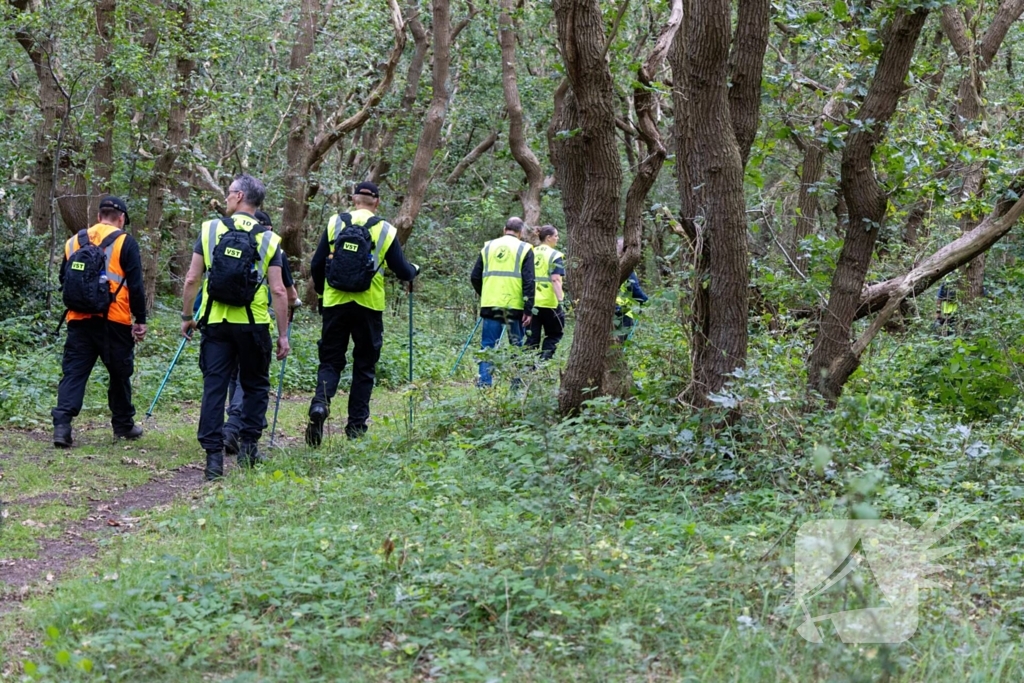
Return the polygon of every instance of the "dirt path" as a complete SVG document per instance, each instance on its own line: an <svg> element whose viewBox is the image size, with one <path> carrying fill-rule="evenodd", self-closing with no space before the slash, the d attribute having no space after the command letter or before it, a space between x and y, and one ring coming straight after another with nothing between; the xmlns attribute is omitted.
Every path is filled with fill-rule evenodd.
<svg viewBox="0 0 1024 683"><path fill-rule="evenodd" d="M67 525L59 539L41 539L37 558L30 559L0 560L0 614L13 610L21 600L32 594L34 586L55 581L66 571L85 559L93 557L97 551L96 537L105 534L129 533L136 528L139 519L132 514L147 511L170 504L174 499L199 489L204 481L202 467L198 465L186 465L135 488L123 490L111 499L89 502L89 511L85 518Z"/></svg>

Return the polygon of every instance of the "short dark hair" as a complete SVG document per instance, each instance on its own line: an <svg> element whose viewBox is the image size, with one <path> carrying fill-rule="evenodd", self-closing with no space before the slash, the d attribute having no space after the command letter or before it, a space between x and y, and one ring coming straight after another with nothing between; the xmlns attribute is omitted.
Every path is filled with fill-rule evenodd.
<svg viewBox="0 0 1024 683"><path fill-rule="evenodd" d="M540 227L538 232L538 236L539 240L543 242L547 238L557 233L557 229L553 225L548 224Z"/></svg>
<svg viewBox="0 0 1024 683"><path fill-rule="evenodd" d="M111 221L115 221L122 217L124 213L117 209L104 207L98 210L98 216L101 221L109 220Z"/></svg>
<svg viewBox="0 0 1024 683"><path fill-rule="evenodd" d="M261 181L246 173L242 173L234 177L231 184L236 187L236 191L241 191L244 196L246 204L255 207L261 207L265 197L266 189L264 185Z"/></svg>
<svg viewBox="0 0 1024 683"><path fill-rule="evenodd" d="M518 234L521 234L525 226L524 221L518 217L510 217L507 221L504 228L506 232L514 232Z"/></svg>

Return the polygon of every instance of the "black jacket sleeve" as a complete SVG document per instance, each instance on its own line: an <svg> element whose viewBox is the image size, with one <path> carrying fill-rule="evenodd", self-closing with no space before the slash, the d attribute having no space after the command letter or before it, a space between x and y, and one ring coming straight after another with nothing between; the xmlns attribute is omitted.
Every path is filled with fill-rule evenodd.
<svg viewBox="0 0 1024 683"><path fill-rule="evenodd" d="M522 285L524 301L524 312L528 315L532 314L535 297L535 258L531 248L527 254L522 265L521 274Z"/></svg>
<svg viewBox="0 0 1024 683"><path fill-rule="evenodd" d="M293 287L294 285L294 281L290 269L289 260L286 253L281 250L279 250L281 260L282 278L283 283L286 288Z"/></svg>
<svg viewBox="0 0 1024 683"><path fill-rule="evenodd" d="M146 324L146 296L143 278L140 249L136 240L130 235L126 235L122 244L120 252L120 263L121 269L125 274L125 282L124 286L128 288L130 310L136 324Z"/></svg>
<svg viewBox="0 0 1024 683"><path fill-rule="evenodd" d="M401 281L410 282L417 276L417 269L407 261L405 257L399 240L395 237L385 254L385 261L388 267Z"/></svg>
<svg viewBox="0 0 1024 683"><path fill-rule="evenodd" d="M322 234L319 242L310 264L310 273L313 280L315 291L322 297L324 290L326 266L329 253L329 246L327 240L327 234L326 229Z"/></svg>
<svg viewBox="0 0 1024 683"><path fill-rule="evenodd" d="M478 296L482 293L483 265L482 256L478 254L478 257L470 275L471 283Z"/></svg>

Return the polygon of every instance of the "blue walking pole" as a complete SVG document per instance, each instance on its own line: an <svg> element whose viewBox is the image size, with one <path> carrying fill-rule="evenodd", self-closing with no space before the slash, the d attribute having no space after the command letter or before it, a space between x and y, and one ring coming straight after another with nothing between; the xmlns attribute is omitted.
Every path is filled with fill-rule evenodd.
<svg viewBox="0 0 1024 683"><path fill-rule="evenodd" d="M480 327L482 319L478 317L475 325L464 345L449 375L449 377L454 375L478 328Z"/></svg>
<svg viewBox="0 0 1024 683"><path fill-rule="evenodd" d="M182 352L186 343L190 340L190 337L183 336L180 342L176 352L169 366L154 398L149 408L146 413L146 417L150 418L166 384L167 384L172 371ZM199 315L198 309L193 316L193 320L197 319Z"/></svg>
<svg viewBox="0 0 1024 683"><path fill-rule="evenodd" d="M276 434L276 427L280 405L287 360L286 356L282 361L281 369L279 375L279 381L275 406L272 428L271 432L270 447L273 447ZM287 335L290 345L290 333L292 324L290 321L287 330Z"/></svg>
<svg viewBox="0 0 1024 683"><path fill-rule="evenodd" d="M413 353L414 355L413 344L414 329L413 320L413 291L412 284L410 281L408 292L409 316L409 358L408 381L412 386L413 378ZM412 389L410 386L409 403L409 429L411 433L414 421L414 410Z"/></svg>

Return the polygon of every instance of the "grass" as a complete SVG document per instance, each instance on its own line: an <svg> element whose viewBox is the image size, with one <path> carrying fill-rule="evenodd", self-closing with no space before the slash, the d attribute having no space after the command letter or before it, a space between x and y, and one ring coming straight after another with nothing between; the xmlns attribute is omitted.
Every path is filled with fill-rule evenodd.
<svg viewBox="0 0 1024 683"><path fill-rule="evenodd" d="M5 671L30 680L209 681L553 680L816 681L1014 681L1024 679L1021 520L1020 410L1010 409L999 424L965 426L959 417L889 392L876 374L895 372L876 359L853 383L875 383L870 392L851 391L835 412L794 411L793 385L763 370L769 359L777 369L806 349L762 338L755 345L749 374L724 397L744 405L744 421L725 430L669 404L680 371L665 362L680 353L663 342L682 333L669 322L645 324L631 357L640 401L596 400L582 417L560 422L553 419L557 365L526 374L526 392L477 391L466 385L473 359L457 383L441 382L460 345L452 325L425 323L421 339L425 382L415 385L415 428L405 422L409 394L400 381L402 318L388 322L384 386L375 393L370 437L355 443L339 438L342 408L335 408L333 435L318 452L298 444L306 405L302 394L281 406L285 445L264 469L234 473L195 500L141 516L138 533L110 538L99 558L7 620L0 640L8 650ZM955 532L940 589L925 593L916 636L898 645L846 645L825 628L823 644L808 643L794 632L804 617L793 603L793 533L801 521L825 517L892 516L917 525L941 505L944 519L971 512L976 519ZM196 406L167 403L145 457L156 464L198 458L191 424ZM104 467L121 471L119 453L109 453L81 476L102 479ZM857 598L846 590L812 606L817 614ZM311 372L309 355L288 366L300 378Z"/></svg>

